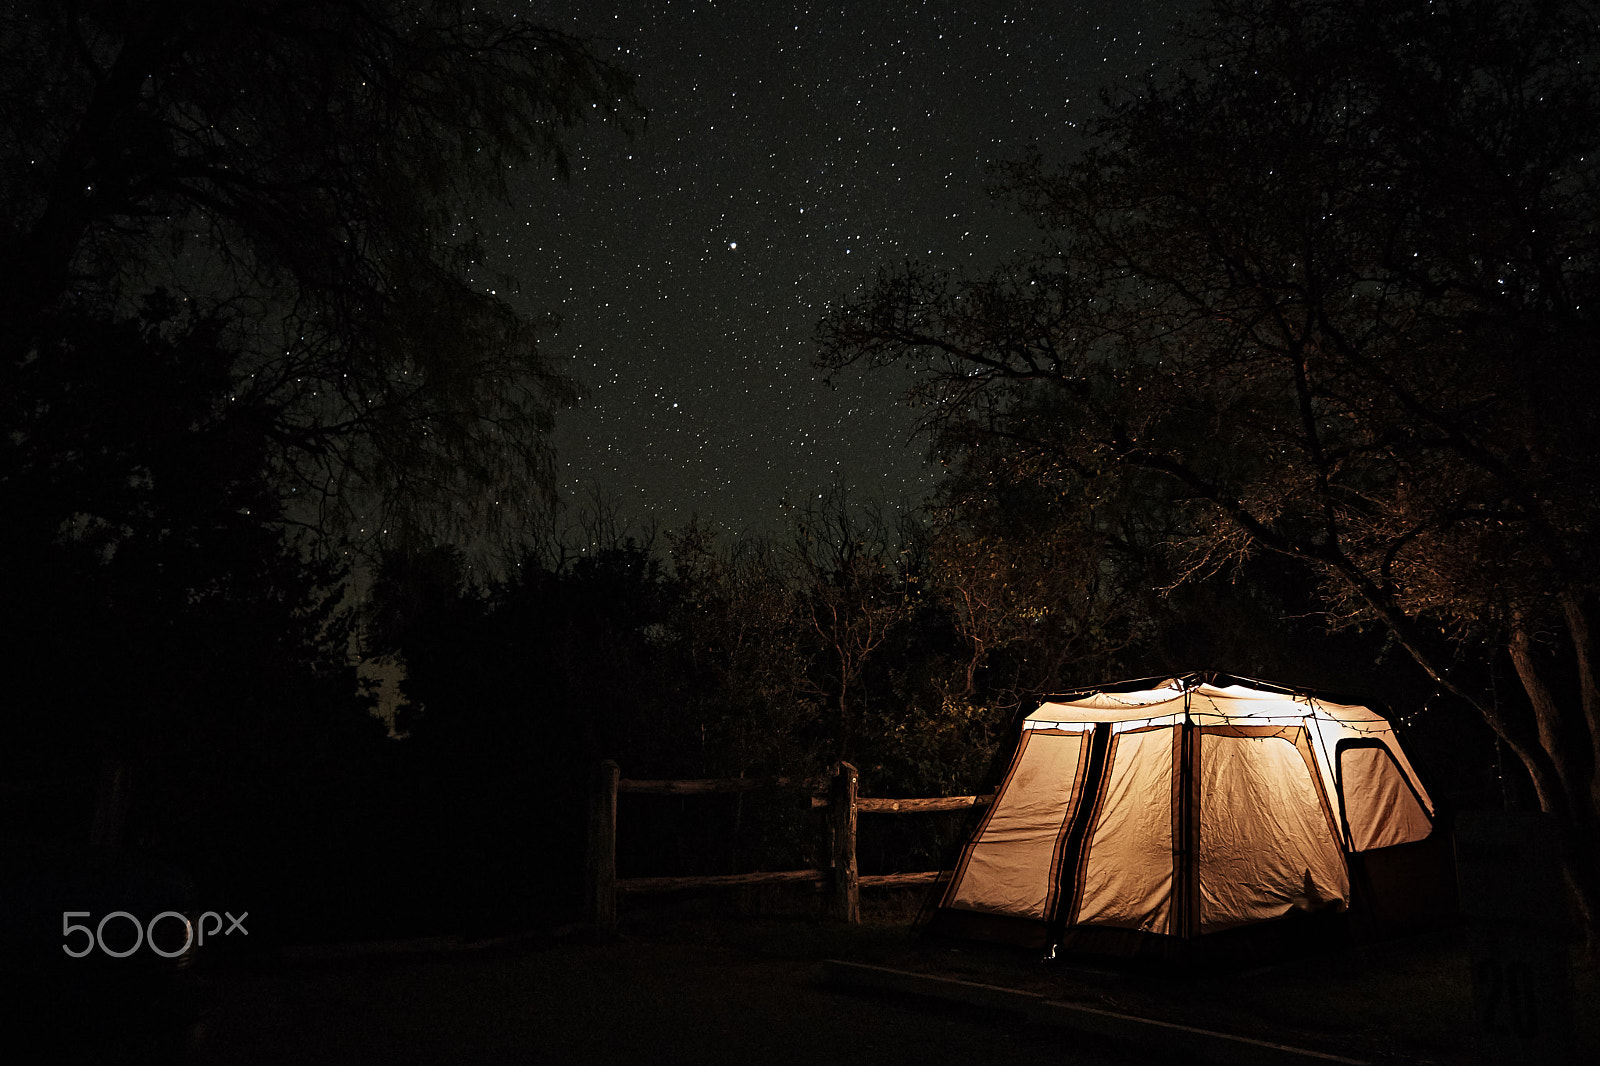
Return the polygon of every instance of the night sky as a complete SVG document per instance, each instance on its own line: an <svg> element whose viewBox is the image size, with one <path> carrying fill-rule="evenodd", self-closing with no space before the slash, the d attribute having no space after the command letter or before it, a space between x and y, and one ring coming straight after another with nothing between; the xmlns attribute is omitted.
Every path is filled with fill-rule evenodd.
<svg viewBox="0 0 1600 1066"><path fill-rule="evenodd" d="M568 183L543 174L518 186L514 209L485 221L497 269L518 277L517 305L530 313L557 312L564 326L546 345L588 389L584 408L562 414L556 439L568 499L599 491L630 522L678 526L695 514L725 530L771 531L786 525L782 510L839 483L856 499L917 504L937 480L923 440L911 435L917 413L900 402L907 379L883 372L848 376L829 390L812 367L814 326L829 307L882 267L909 259L981 269L1033 239L1029 227L991 202L984 190L986 168L1036 143L1049 152L1070 150L1073 127L1091 114L1099 86L1133 76L1171 54L1172 25L1182 2L1042 4L897 1L824 5L773 3L562 3L533 4L527 17L603 41L635 74L650 120L634 141L598 125L579 137Z"/></svg>

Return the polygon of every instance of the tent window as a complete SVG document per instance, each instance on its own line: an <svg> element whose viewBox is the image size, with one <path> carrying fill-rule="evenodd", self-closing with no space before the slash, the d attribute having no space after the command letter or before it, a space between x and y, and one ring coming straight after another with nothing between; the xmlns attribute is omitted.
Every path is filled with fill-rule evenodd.
<svg viewBox="0 0 1600 1066"><path fill-rule="evenodd" d="M1341 741L1338 747L1339 783L1342 807L1352 850L1361 852L1423 839L1431 832L1432 824L1415 791L1387 748L1380 741Z"/></svg>

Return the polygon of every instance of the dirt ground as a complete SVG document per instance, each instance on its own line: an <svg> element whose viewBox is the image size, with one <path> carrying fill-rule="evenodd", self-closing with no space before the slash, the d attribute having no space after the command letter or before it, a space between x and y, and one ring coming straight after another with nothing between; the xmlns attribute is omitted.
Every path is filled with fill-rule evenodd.
<svg viewBox="0 0 1600 1066"><path fill-rule="evenodd" d="M1486 1053L1479 1038L1471 975L1472 960L1461 929L1445 928L1404 938L1304 955L1240 971L1167 976L1067 961L1045 967L1015 952L969 945L923 945L890 954L886 963L902 969L1025 990L1070 1003L1378 1063L1439 1066L1505 1061L1554 1063L1546 1045L1520 1043L1501 1034L1500 1052ZM1591 969L1575 968L1573 974L1571 1063L1600 1063L1600 976ZM1519 1058L1530 1046L1539 1050Z"/></svg>
<svg viewBox="0 0 1600 1066"><path fill-rule="evenodd" d="M949 1011L838 993L819 986L814 963L805 958L763 955L724 946L626 939L613 945L550 945L411 960L376 959L282 966L273 971L237 971L214 980L212 1007L198 1035L197 1062L224 1064L494 1063L809 1064L832 1062L921 1063L1113 1064L1135 1061L1112 1049L1066 1046L1061 1033L1016 1026L966 1010Z"/></svg>
<svg viewBox="0 0 1600 1066"><path fill-rule="evenodd" d="M1459 936L1447 933L1319 956L1202 980L1169 978L1075 965L1044 967L1028 953L918 940L904 921L845 927L823 921L666 912L634 915L617 942L597 946L579 938L527 937L494 945L408 945L400 952L336 949L199 969L186 1025L159 1027L131 1040L126 1026L103 1032L65 1034L55 1061L225 1064L414 1063L753 1063L759 1066L837 1061L941 1063L1100 1064L1149 1061L1136 1047L1090 1042L1074 1034L959 1005L843 993L821 984L818 961L837 958L1036 992L1055 999L1386 1064L1464 1064L1472 1061L1472 1013L1466 953ZM1579 1061L1600 1061L1600 1007L1593 973L1578 980Z"/></svg>

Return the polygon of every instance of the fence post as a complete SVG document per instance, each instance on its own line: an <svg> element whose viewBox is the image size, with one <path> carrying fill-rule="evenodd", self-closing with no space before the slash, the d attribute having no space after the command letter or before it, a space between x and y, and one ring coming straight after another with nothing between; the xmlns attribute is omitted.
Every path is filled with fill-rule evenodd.
<svg viewBox="0 0 1600 1066"><path fill-rule="evenodd" d="M588 892L588 916L596 939L607 940L615 938L617 927L616 896L616 838L618 785L621 770L616 762L608 759L601 762L597 768L590 801L588 858L586 876Z"/></svg>
<svg viewBox="0 0 1600 1066"><path fill-rule="evenodd" d="M830 811L832 826L834 873L835 877L834 912L837 918L851 924L859 924L859 880L856 843L858 770L852 765L841 760L832 784Z"/></svg>

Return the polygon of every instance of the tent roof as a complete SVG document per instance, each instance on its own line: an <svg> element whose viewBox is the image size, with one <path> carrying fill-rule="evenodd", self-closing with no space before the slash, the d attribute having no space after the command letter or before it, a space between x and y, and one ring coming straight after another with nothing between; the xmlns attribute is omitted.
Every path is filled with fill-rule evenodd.
<svg viewBox="0 0 1600 1066"><path fill-rule="evenodd" d="M1187 708L1191 717L1217 722L1266 722L1311 718L1352 724L1385 722L1384 716L1360 704L1338 702L1309 692L1280 688L1267 683L1214 675L1191 674L1163 679L1153 679L1050 697L1026 720L1035 723L1088 723L1140 721L1182 715Z"/></svg>

